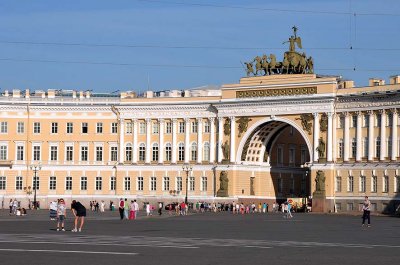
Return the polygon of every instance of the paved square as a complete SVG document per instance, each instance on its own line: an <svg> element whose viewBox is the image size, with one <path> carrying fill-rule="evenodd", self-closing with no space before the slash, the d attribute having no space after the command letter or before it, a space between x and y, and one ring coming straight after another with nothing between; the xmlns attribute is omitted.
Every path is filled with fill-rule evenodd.
<svg viewBox="0 0 400 265"><path fill-rule="evenodd" d="M67 219L67 232L59 232L55 231L55 221L50 221L46 210L40 210L23 217L8 216L6 211L0 212L0 260L5 264L111 264L115 262L122 264L208 264L297 264L301 265L324 264L352 264L395 264L400 262L400 218L380 216L372 216L372 228L361 227L361 217L345 215L295 214L294 219L284 219L281 214L261 214L233 215L227 212L215 213L193 214L186 216L170 216L167 212L160 216L147 217L141 216L135 221L119 220L117 212L94 213L89 212L83 232L79 233L70 232L72 224L71 213Z"/></svg>

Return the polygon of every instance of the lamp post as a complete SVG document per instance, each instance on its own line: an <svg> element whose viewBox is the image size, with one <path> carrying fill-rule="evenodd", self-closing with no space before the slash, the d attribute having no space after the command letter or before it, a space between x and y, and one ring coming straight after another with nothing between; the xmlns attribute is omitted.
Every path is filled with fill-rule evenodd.
<svg viewBox="0 0 400 265"><path fill-rule="evenodd" d="M37 188L37 172L41 170L41 165L40 163L37 165L31 165L30 168L34 173L33 187L34 195L34 208L36 211L37 207L36 192Z"/></svg>
<svg viewBox="0 0 400 265"><path fill-rule="evenodd" d="M192 165L188 164L184 164L182 167L182 170L186 172L186 187L185 200L185 204L189 203L188 202L188 180L189 172L191 172L193 168L192 169Z"/></svg>

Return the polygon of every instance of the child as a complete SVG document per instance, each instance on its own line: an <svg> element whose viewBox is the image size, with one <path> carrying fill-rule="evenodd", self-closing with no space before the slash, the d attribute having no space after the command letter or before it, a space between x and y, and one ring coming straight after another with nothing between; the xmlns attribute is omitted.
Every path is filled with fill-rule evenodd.
<svg viewBox="0 0 400 265"><path fill-rule="evenodd" d="M57 231L60 231L60 224L61 226L61 231L65 231L64 226L64 221L66 217L66 207L65 203L63 199L60 199L57 205Z"/></svg>

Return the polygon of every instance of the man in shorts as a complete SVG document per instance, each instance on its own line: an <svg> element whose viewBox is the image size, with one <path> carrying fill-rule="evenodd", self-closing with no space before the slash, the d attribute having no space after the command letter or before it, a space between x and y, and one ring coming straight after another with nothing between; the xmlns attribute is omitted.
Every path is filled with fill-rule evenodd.
<svg viewBox="0 0 400 265"><path fill-rule="evenodd" d="M64 223L66 216L66 207L65 203L63 199L60 199L57 205L57 231L60 231L60 225L61 227L61 231L65 231L64 227Z"/></svg>
<svg viewBox="0 0 400 265"><path fill-rule="evenodd" d="M73 200L71 206L72 213L73 213L75 217L74 224L74 229L72 229L72 232L81 232L82 228L84 224L84 219L86 215L86 209L81 203L76 201L77 200ZM79 229L77 229L79 220L80 220L80 224Z"/></svg>

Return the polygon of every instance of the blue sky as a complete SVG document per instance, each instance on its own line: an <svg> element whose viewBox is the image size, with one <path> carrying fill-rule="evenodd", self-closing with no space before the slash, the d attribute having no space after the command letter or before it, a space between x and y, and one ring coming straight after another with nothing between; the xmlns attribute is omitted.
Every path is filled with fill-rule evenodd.
<svg viewBox="0 0 400 265"><path fill-rule="evenodd" d="M249 1L173 0L115 0L56 1L44 0L0 0L0 90L11 89L71 89L82 90L91 89L97 92L105 92L130 90L145 91L149 85L152 90L184 89L208 85L218 85L236 82L246 74L240 63L251 60L258 55L274 53L280 61L288 45L281 45L292 33L291 27L295 25L299 28L298 35L302 37L303 51L314 58L315 69L318 74L340 75L347 79L355 80L357 86L367 85L370 77L385 78L400 73L399 31L400 27L400 0L373 1L369 0L295 1L278 1L256 0Z"/></svg>

